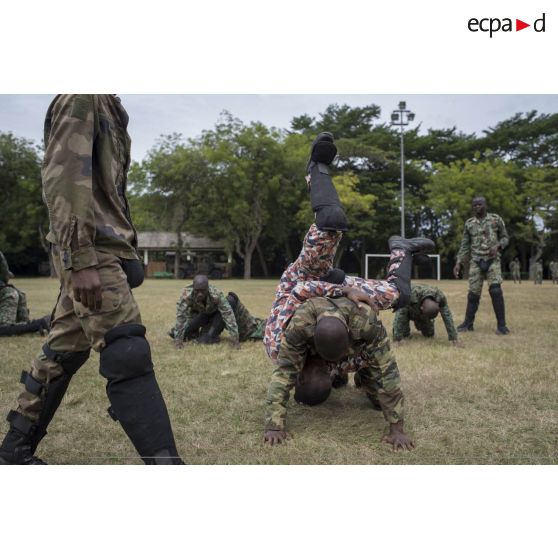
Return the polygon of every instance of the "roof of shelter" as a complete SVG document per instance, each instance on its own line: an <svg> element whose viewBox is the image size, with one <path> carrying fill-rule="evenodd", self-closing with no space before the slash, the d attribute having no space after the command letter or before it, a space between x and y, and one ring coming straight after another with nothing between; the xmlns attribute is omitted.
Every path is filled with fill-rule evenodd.
<svg viewBox="0 0 558 558"><path fill-rule="evenodd" d="M138 232L138 249L143 250L147 249L154 250L174 250L177 246L177 234L174 232ZM182 233L183 249L202 250L224 250L226 244L221 240L214 241L206 237L197 236L186 233Z"/></svg>

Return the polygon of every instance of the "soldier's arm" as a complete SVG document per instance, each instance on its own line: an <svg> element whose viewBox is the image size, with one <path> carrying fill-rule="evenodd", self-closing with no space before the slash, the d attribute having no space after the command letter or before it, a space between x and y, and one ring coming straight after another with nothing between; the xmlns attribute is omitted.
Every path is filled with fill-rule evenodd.
<svg viewBox="0 0 558 558"><path fill-rule="evenodd" d="M55 104L52 113L51 130L45 155L42 176L44 197L48 208L51 227L62 255L62 261L65 269L77 271L98 264L94 246L95 240L95 225L92 192L92 160L95 124L94 119L94 97L90 95L62 95Z"/></svg>
<svg viewBox="0 0 558 558"><path fill-rule="evenodd" d="M297 284L295 288L292 290L288 300L289 302L296 301L300 304L311 298L318 297L339 297L344 295L342 286L321 281L305 281Z"/></svg>
<svg viewBox="0 0 558 558"><path fill-rule="evenodd" d="M286 408L290 393L295 384L297 375L303 367L308 349L308 336L310 335L308 326L311 320L303 321L301 316L297 315L300 327L293 327L292 322L288 329L280 348L277 363L277 368L273 371L266 396L265 420L265 431L285 431Z"/></svg>
<svg viewBox="0 0 558 558"><path fill-rule="evenodd" d="M445 295L439 299L440 314L444 323L448 336L449 341L457 341L458 337L457 331L454 324L453 317L446 299Z"/></svg>
<svg viewBox="0 0 558 558"><path fill-rule="evenodd" d="M509 243L509 236L507 232L505 224L502 218L498 216L498 234L500 250L504 250Z"/></svg>
<svg viewBox="0 0 558 558"><path fill-rule="evenodd" d="M369 324L370 337L366 342L364 353L370 371L378 387L378 400L381 406L384 417L389 424L402 423L404 398L400 385L400 377L398 367L385 329L381 323Z"/></svg>
<svg viewBox="0 0 558 558"><path fill-rule="evenodd" d="M217 297L218 295L218 309L225 323L226 328L235 343L238 343L239 337L238 327L234 313L226 297L223 292L219 291Z"/></svg>
<svg viewBox="0 0 558 558"><path fill-rule="evenodd" d="M192 310L188 299L189 291L185 290L181 295L177 303L176 321L175 328L175 340L183 340L185 330L192 318Z"/></svg>
<svg viewBox="0 0 558 558"><path fill-rule="evenodd" d="M400 341L406 337L410 336L410 320L408 308L407 306L396 311L395 314L393 324L393 337L394 341Z"/></svg>
<svg viewBox="0 0 558 558"><path fill-rule="evenodd" d="M465 225L462 240L456 258L456 265L460 265L464 258L468 256L470 252L471 244L470 234L466 223Z"/></svg>

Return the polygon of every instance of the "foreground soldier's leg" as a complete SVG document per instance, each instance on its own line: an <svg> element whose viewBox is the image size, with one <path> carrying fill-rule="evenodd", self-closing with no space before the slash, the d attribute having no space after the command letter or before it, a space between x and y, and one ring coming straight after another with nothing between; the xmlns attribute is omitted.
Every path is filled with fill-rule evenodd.
<svg viewBox="0 0 558 558"><path fill-rule="evenodd" d="M23 372L21 378L26 390L19 395L17 411L11 411L8 416L10 428L0 448L0 464L40 464L44 463L33 455L39 442L47 434L47 428L61 401L75 372L82 366L89 356L89 343L82 330L78 319L74 312L72 300L62 289L54 313L54 317L50 333L44 346L32 363L31 372Z"/></svg>
<svg viewBox="0 0 558 558"><path fill-rule="evenodd" d="M149 344L145 337L145 329L141 322L140 313L117 257L107 254L98 253L99 264L97 268L103 288L103 302L100 312L93 311L74 301L74 305L85 333L94 349L100 352L100 372L107 380L106 390L111 406L111 416L118 420L139 454L146 464L177 464L182 463L178 455L166 406L154 374Z"/></svg>

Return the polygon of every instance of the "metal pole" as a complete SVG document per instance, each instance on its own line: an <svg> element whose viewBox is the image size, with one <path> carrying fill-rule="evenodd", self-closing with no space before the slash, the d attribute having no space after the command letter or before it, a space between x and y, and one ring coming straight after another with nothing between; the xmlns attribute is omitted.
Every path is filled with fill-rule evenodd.
<svg viewBox="0 0 558 558"><path fill-rule="evenodd" d="M401 126L401 236L405 238L405 220L404 213L405 209L404 192L404 143L403 126Z"/></svg>

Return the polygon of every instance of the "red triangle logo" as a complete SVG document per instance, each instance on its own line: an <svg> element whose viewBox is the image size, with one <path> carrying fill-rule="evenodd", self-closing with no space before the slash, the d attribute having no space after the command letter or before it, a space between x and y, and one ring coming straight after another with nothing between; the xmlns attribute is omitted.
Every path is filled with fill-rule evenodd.
<svg viewBox="0 0 558 558"><path fill-rule="evenodd" d="M516 31L519 31L528 27L530 27L530 24L524 22L518 19L516 19Z"/></svg>

